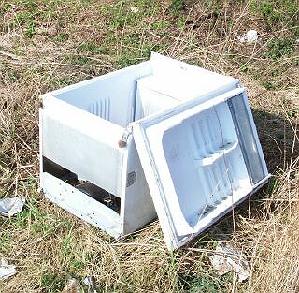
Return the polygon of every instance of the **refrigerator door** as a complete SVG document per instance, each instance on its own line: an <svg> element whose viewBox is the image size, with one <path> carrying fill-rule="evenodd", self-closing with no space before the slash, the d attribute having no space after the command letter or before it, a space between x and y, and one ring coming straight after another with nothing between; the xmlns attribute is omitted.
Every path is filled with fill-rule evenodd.
<svg viewBox="0 0 299 293"><path fill-rule="evenodd" d="M137 150L150 190L151 195L164 233L166 243L169 249L174 249L189 241L215 222L222 216L264 183L269 176L264 160L262 150L248 105L247 97L243 88L238 88L224 94L206 97L205 101L201 98L190 100L164 112L147 117L132 124Z"/></svg>

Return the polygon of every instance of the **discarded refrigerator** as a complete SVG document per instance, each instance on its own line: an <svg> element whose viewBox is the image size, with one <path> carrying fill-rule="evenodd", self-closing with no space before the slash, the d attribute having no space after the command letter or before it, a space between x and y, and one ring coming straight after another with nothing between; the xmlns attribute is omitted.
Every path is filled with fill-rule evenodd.
<svg viewBox="0 0 299 293"><path fill-rule="evenodd" d="M87 222L103 229L116 238L132 233L151 221L158 215L168 249L175 249L191 240L265 183L269 177L260 143L250 110L245 90L236 79L218 74L199 67L185 64L153 52L149 61L135 65L89 80L80 82L42 96L42 107L40 111L40 184L45 196L53 202Z"/></svg>

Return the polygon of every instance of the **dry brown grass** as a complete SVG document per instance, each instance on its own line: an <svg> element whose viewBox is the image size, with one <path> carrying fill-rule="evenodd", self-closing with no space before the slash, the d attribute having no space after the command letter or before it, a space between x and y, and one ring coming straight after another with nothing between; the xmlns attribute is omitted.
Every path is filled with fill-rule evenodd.
<svg viewBox="0 0 299 293"><path fill-rule="evenodd" d="M0 218L0 255L17 265L18 274L5 281L0 281L0 292L60 292L70 275L80 280L87 274L94 275L99 292L299 292L299 229L298 108L295 103L298 98L298 46L294 45L292 51L275 58L267 44L272 41L293 38L295 24L291 1L285 1L282 7L275 10L285 13L284 19L270 24L271 16L263 16L260 10L251 7L253 2L243 2L238 5L229 2L208 4L188 3L185 9L174 11L169 8L169 1L148 3L144 1L125 1L122 6L116 1L49 1L38 0L36 6L29 1L0 1L0 196L23 195L27 200L26 208L18 217L10 219ZM38 163L37 159L38 143L37 110L39 106L38 95L52 89L106 72L147 58L150 49L239 78L248 89L251 103L269 168L274 176L265 188L191 244L172 254L166 251L158 221L122 242L116 242L97 229L93 228L48 202L37 191ZM208 262L207 253L214 248L218 240L223 238L233 243L247 255L251 265L251 276L248 282L239 285L233 273L220 277L215 273ZM240 44L236 37L249 28L258 29L261 39L256 45ZM140 12L133 16L129 6L137 6ZM287 41L282 50L289 49Z"/></svg>

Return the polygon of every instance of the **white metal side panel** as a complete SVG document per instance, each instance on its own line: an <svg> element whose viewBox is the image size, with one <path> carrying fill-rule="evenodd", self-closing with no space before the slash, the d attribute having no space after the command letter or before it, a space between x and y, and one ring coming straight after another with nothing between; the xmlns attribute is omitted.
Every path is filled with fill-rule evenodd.
<svg viewBox="0 0 299 293"><path fill-rule="evenodd" d="M149 77L145 77L147 78L142 78L137 81L136 92L136 106L135 117L136 121L145 117L170 108L177 105L181 101L169 96L165 95L160 92L155 91L155 87L148 82Z"/></svg>
<svg viewBox="0 0 299 293"><path fill-rule="evenodd" d="M44 171L41 175L42 188L47 198L69 212L77 216L87 222L106 231L110 235L117 238L121 235L121 220L120 215L94 199L81 192L74 187L45 172Z"/></svg>
<svg viewBox="0 0 299 293"><path fill-rule="evenodd" d="M152 75L148 77L146 82L147 86L162 94L167 95L182 101L213 93L219 95L236 88L239 81L231 77L222 75L197 66L187 64L162 55L158 53L152 52L150 59L152 70Z"/></svg>
<svg viewBox="0 0 299 293"><path fill-rule="evenodd" d="M48 105L45 109L41 110L41 125L42 129L41 133L42 151L42 155L78 175L79 179L89 181L105 189L110 193L116 196L121 196L122 157L125 150L119 148L118 141L121 137L123 130L122 128L105 121L100 118L79 109L73 109L70 107L52 107Z"/></svg>
<svg viewBox="0 0 299 293"><path fill-rule="evenodd" d="M150 62L144 62L137 65L130 66L89 80L83 81L78 83L50 93L52 95L74 106L98 116L106 120L124 127L128 124L134 121L135 107L136 80L147 75L151 74Z"/></svg>
<svg viewBox="0 0 299 293"><path fill-rule="evenodd" d="M127 153L128 155L124 170L126 179L123 184L125 196L123 198L122 205L123 231L123 235L129 234L144 226L153 220L157 216L152 200L147 182L137 153L134 139L130 135L127 145Z"/></svg>

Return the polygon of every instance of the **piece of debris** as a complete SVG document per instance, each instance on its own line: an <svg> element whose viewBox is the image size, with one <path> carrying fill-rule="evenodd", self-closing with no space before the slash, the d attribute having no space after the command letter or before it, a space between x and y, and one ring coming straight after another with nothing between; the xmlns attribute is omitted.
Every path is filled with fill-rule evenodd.
<svg viewBox="0 0 299 293"><path fill-rule="evenodd" d="M84 283L87 287L88 285L88 293L96 293L95 286L95 280L93 276L86 276L83 280L83 285Z"/></svg>
<svg viewBox="0 0 299 293"><path fill-rule="evenodd" d="M16 197L6 197L8 198L4 198L0 199L0 214L7 217L10 217L22 211L25 200L24 198Z"/></svg>
<svg viewBox="0 0 299 293"><path fill-rule="evenodd" d="M3 257L0 261L0 280L2 279L6 279L11 276L17 273L16 268L14 265L9 265L7 261Z"/></svg>
<svg viewBox="0 0 299 293"><path fill-rule="evenodd" d="M131 12L133 13L137 13L139 10L137 7L133 6L131 7L130 8Z"/></svg>
<svg viewBox="0 0 299 293"><path fill-rule="evenodd" d="M258 32L255 30L249 30L246 34L237 37L240 42L245 43L243 42L251 43L256 42L258 39Z"/></svg>
<svg viewBox="0 0 299 293"><path fill-rule="evenodd" d="M250 275L250 269L249 264L241 252L232 247L231 245L220 242L217 247L214 253L209 258L214 269L221 275L222 275L230 271L234 271L237 275L240 282L246 281Z"/></svg>
<svg viewBox="0 0 299 293"><path fill-rule="evenodd" d="M80 286L78 280L77 280L74 278L70 278L67 282L62 292L63 293L80 293Z"/></svg>

